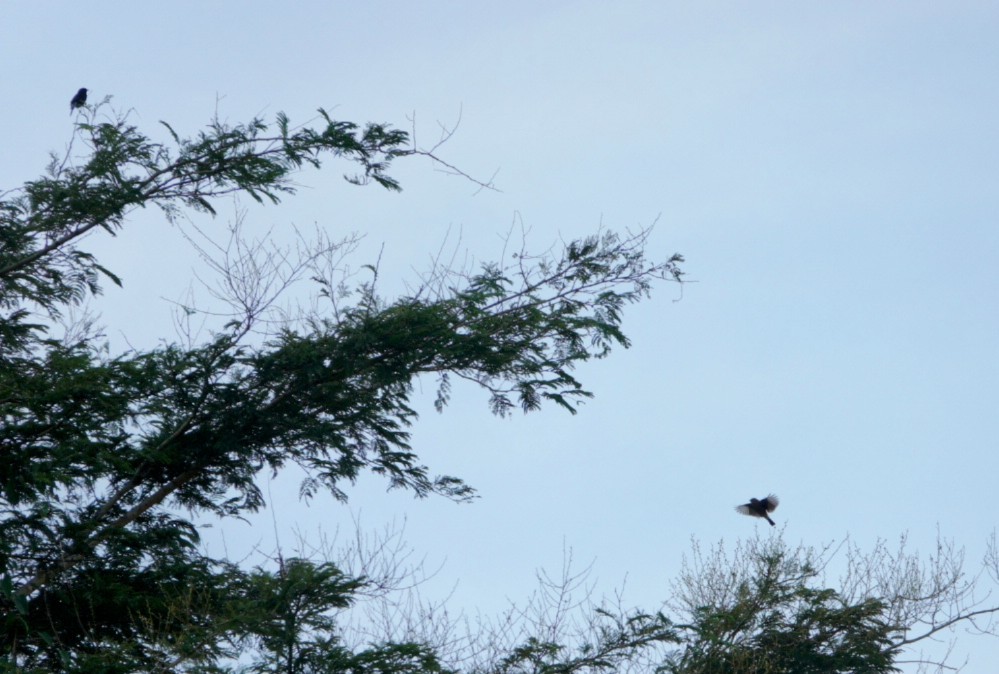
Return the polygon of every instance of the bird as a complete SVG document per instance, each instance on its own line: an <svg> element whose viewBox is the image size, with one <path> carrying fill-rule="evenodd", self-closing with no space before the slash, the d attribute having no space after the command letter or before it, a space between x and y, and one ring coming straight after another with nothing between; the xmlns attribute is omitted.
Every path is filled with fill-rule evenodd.
<svg viewBox="0 0 999 674"><path fill-rule="evenodd" d="M71 114L75 110L85 105L87 98L87 88L80 88L70 102L71 110Z"/></svg>
<svg viewBox="0 0 999 674"><path fill-rule="evenodd" d="M779 504L777 496L771 494L763 499L750 498L749 503L740 505L735 508L739 513L749 516L765 518L773 527L776 523L769 517L768 513L773 512Z"/></svg>

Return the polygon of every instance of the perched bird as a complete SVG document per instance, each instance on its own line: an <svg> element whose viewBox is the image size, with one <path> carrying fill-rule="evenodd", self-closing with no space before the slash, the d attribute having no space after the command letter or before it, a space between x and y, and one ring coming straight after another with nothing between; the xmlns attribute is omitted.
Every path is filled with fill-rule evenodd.
<svg viewBox="0 0 999 674"><path fill-rule="evenodd" d="M762 499L751 498L749 503L737 506L735 509L742 514L749 516L765 518L773 527L776 523L767 515L775 510L779 503L778 497L770 493L766 498Z"/></svg>
<svg viewBox="0 0 999 674"><path fill-rule="evenodd" d="M87 88L80 88L72 99L70 103L71 109L71 114L75 110L85 105L87 98Z"/></svg>

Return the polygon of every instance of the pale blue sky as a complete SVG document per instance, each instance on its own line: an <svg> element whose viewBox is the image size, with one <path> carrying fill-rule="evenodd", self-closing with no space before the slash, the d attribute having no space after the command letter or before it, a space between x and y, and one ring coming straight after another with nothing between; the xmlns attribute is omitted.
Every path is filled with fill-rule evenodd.
<svg viewBox="0 0 999 674"><path fill-rule="evenodd" d="M788 542L820 545L849 536L862 545L908 532L918 547L930 552L937 530L966 546L973 566L995 524L994 487L999 469L999 311L999 134L999 6L985 2L733 2L289 3L116 3L4 3L0 8L0 55L5 66L1 190L38 175L50 150L63 151L71 135L68 99L83 85L95 102L105 96L151 134L163 118L183 135L197 130L216 112L233 121L284 111L301 123L321 105L344 119L383 121L407 128L414 112L421 140L462 113L462 127L441 154L468 172L495 179L501 193L482 192L417 160L395 168L406 191L397 195L343 184L338 165L303 176L304 190L278 207L249 206L249 222L260 230L317 223L336 233L360 232L367 236L353 266L373 261L380 248L387 290L424 267L449 230L476 259L494 259L518 213L536 249L596 230L645 227L660 217L652 241L654 257L683 252L691 285L665 288L627 313L625 330L635 345L578 372L597 396L574 418L556 410L502 421L488 416L484 394L464 388L442 416L425 401L413 446L433 470L465 477L483 496L471 506L383 493L381 482L364 480L350 503L370 526L405 516L412 547L432 561L445 559L441 588L457 580L454 608L494 610L530 591L535 568L558 569L564 544L593 566L600 590L612 591L627 574L629 599L649 607L661 601L692 536L707 544L750 536L762 523L734 514L733 505L771 491L782 497L775 516ZM177 231L153 211L139 213L118 240L93 243L126 286L109 289L99 304L117 348L172 337L169 299L180 299L196 262ZM320 501L302 512L281 497L280 526L350 525L349 510ZM959 645L976 654L966 672L993 672L985 642L966 639ZM268 525L227 531L229 540L267 539ZM276 497L297 491L288 479L274 484Z"/></svg>

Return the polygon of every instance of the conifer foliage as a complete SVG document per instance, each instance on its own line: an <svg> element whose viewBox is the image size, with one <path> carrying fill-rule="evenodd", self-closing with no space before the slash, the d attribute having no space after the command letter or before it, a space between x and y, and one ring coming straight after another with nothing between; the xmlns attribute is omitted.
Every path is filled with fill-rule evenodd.
<svg viewBox="0 0 999 674"><path fill-rule="evenodd" d="M233 597L260 596L265 580L199 552L195 516L237 517L264 507L258 476L294 463L305 470L304 495L327 489L340 498L363 470L381 474L392 487L468 500L474 491L457 477L433 475L410 448L408 428L417 417L409 402L415 378L428 374L439 382L438 407L447 405L453 376L480 384L493 411L537 410L547 402L572 410L589 393L573 375L574 366L629 342L620 329L623 307L645 296L656 279L680 280L679 255L657 264L644 257L645 233L623 238L608 232L570 243L558 254L535 259L521 254L514 266L486 265L475 273L438 269L437 283L410 296L388 299L377 296L373 283L355 288L353 304L309 316L252 345L245 339L258 317L251 305L198 344L167 340L157 349L111 354L97 331L62 337L51 332L56 319L121 279L85 248L90 234L116 235L136 209L156 205L171 219L194 210L214 215L218 198L235 193L271 204L294 192L293 174L335 159L353 167L348 182L400 189L387 170L400 158L426 153L407 147L408 134L379 124L355 125L320 112L318 125L292 129L286 117L233 126L216 121L189 139L165 124L171 142L155 142L123 118L97 122L99 108L85 112L74 139L88 147L83 161L53 159L47 174L5 194L0 207L0 416L0 656L12 671L148 671L211 665L231 645L254 634L269 644L277 643L269 628L245 624L252 611L234 609ZM304 562L286 567L285 572L308 576ZM347 582L337 594L345 602L352 586ZM339 292L318 282L318 295Z"/></svg>

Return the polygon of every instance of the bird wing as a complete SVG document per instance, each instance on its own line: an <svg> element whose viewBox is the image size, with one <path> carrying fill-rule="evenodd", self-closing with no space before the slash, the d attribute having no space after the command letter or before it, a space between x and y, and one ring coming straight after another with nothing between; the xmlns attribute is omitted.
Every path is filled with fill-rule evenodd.
<svg viewBox="0 0 999 674"><path fill-rule="evenodd" d="M759 512L755 511L749 504L744 504L735 507L735 510L743 515L759 517L761 516Z"/></svg>
<svg viewBox="0 0 999 674"><path fill-rule="evenodd" d="M767 512L773 512L779 504L779 500L776 495L770 494L765 498L762 502Z"/></svg>

